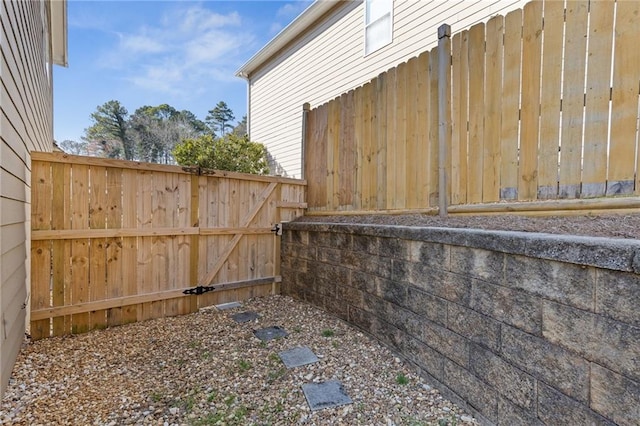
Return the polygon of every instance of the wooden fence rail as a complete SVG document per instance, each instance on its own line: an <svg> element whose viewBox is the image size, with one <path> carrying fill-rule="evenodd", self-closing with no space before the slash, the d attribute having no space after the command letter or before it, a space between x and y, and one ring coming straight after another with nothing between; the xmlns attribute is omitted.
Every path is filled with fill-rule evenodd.
<svg viewBox="0 0 640 426"><path fill-rule="evenodd" d="M31 334L34 339L88 331L93 329L153 318L189 313L202 306L267 294L277 289L279 278L279 241L271 229L279 222L291 220L303 213L306 182L291 179L220 172L204 175L191 174L177 167L36 152L32 153ZM215 291L197 296L182 294L187 287L215 286Z"/></svg>
<svg viewBox="0 0 640 426"><path fill-rule="evenodd" d="M441 203L449 205L447 212L481 211L480 204L486 209L525 210L528 203L535 210L545 203L552 210L573 210L578 206L589 209L589 198L624 196L637 205L639 192L638 114L640 83L640 1L534 1L504 16L497 16L454 35L451 41L381 74L368 83L312 110L305 106L304 162L305 178L311 183L308 189L309 214L365 212L437 211ZM619 203L599 203L592 204L601 208L620 207ZM441 182L447 195L440 201ZM439 173L438 164L444 158L443 173Z"/></svg>

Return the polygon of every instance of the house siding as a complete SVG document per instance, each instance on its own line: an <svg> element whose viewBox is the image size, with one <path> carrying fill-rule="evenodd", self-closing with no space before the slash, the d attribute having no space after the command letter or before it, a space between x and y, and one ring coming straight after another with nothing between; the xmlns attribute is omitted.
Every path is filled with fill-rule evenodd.
<svg viewBox="0 0 640 426"><path fill-rule="evenodd" d="M523 6L526 2L521 0L468 1L462 0L454 1L394 0L393 43L364 57L364 4L360 2L347 2L301 36L293 43L264 64L249 77L251 98L249 107L251 139L265 144L284 175L301 178L302 105L308 102L315 107L365 83L382 72L436 45L437 41L437 28L444 23L451 25L454 33L493 16Z"/></svg>
<svg viewBox="0 0 640 426"><path fill-rule="evenodd" d="M12 1L2 0L0 4L1 41L0 46L0 170L0 396L8 383L15 360L23 340L28 306L30 211L30 151L51 151L53 147L53 136L51 46L48 36L49 32L50 3L43 1Z"/></svg>

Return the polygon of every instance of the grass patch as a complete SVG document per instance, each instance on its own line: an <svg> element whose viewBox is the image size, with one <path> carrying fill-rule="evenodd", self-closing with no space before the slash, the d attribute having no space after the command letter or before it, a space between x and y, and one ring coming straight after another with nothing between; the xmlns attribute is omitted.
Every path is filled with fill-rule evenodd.
<svg viewBox="0 0 640 426"><path fill-rule="evenodd" d="M324 337L332 337L336 334L335 333L332 329L324 329L323 331L322 329L321 335Z"/></svg>
<svg viewBox="0 0 640 426"><path fill-rule="evenodd" d="M243 359L242 359L238 361L238 367L239 367L241 371L247 371L252 368L252 364L250 362Z"/></svg>
<svg viewBox="0 0 640 426"><path fill-rule="evenodd" d="M400 385L406 385L409 383L409 379L402 373L399 373L396 377L396 383Z"/></svg>

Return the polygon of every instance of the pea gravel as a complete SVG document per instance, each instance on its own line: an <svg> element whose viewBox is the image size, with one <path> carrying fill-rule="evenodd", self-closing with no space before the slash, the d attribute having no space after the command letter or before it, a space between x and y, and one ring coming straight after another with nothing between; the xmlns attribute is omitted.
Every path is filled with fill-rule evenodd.
<svg viewBox="0 0 640 426"><path fill-rule="evenodd" d="M284 296L251 299L241 307L230 310L207 309L190 315L149 321L68 337L47 339L25 344L19 356L2 403L0 414L0 424L51 425L291 425L463 425L476 424L475 420L448 401L384 346L346 323L312 306ZM311 412L300 386L328 380L339 380L354 404ZM287 370L277 354L282 351L306 345L318 356L319 362ZM253 335L253 330L278 325L288 332L288 337L262 342ZM245 311L256 311L261 317L241 325L232 320L231 315Z"/></svg>

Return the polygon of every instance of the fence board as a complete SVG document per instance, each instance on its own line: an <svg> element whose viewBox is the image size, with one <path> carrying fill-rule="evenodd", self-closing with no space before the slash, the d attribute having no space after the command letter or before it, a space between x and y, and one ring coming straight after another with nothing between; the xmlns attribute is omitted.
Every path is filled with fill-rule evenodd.
<svg viewBox="0 0 640 426"><path fill-rule="evenodd" d="M500 145L502 87L504 18L499 15L489 19L486 28L486 49L485 62L486 66L484 87L485 91L484 129L483 140L484 138L482 197L482 202L495 202L500 200L500 166L501 158Z"/></svg>
<svg viewBox="0 0 640 426"><path fill-rule="evenodd" d="M71 293L71 304L90 302L90 280L90 239L73 239L71 243L71 279L70 284L73 289ZM72 181L71 200L71 229L85 229L89 227L89 166L80 165L73 168L71 174ZM71 315L71 325L73 333L83 333L91 329L89 312Z"/></svg>
<svg viewBox="0 0 640 426"><path fill-rule="evenodd" d="M581 198L605 196L607 175L607 140L608 136L610 87L614 10L615 2L590 2L591 17L588 41L588 57L585 111L584 151Z"/></svg>
<svg viewBox="0 0 640 426"><path fill-rule="evenodd" d="M122 253L123 249L122 238L107 238L106 243L106 297L111 298L115 298L120 297L124 294L123 289L123 276L121 272L123 265L124 258ZM107 168L106 172L107 188L106 229L116 229L122 227L122 188L123 183L122 178L122 169ZM108 326L113 326L122 324L123 320L123 315L122 308L113 308L106 311L106 322Z"/></svg>
<svg viewBox="0 0 640 426"><path fill-rule="evenodd" d="M108 207L107 196L107 179L105 167L93 166L89 171L90 186L89 201L89 228L94 229L104 229L106 225ZM103 300L106 296L107 276L107 238L97 238L91 240L89 248L90 256L89 275L89 301ZM105 328L107 323L105 310L99 310L90 313L90 329L96 329Z"/></svg>
<svg viewBox="0 0 640 426"><path fill-rule="evenodd" d="M370 92L371 135L372 141L372 156L376 159L372 164L374 167L370 177L373 190L371 194L372 199L369 204L372 208L383 209L387 207L387 195L386 190L388 178L387 177L387 150L388 146L387 121L387 97L388 73L381 73L376 81L376 85Z"/></svg>
<svg viewBox="0 0 640 426"><path fill-rule="evenodd" d="M468 143L468 47L468 31L464 31L454 35L452 41L452 115L453 119L452 128L452 145L450 149L450 155L452 166L452 171L450 183L451 191L450 205L465 204L467 199Z"/></svg>
<svg viewBox="0 0 640 426"><path fill-rule="evenodd" d="M638 96L638 82L640 78L640 50L637 45L640 38L640 3L635 1L620 1L616 3L617 9L614 45L615 53L613 75L610 150L607 195L629 194L634 192L637 136Z"/></svg>
<svg viewBox="0 0 640 426"><path fill-rule="evenodd" d="M508 13L505 19L504 50L504 64L502 94L501 129L500 135L501 141L500 195L501 200L517 200L518 177L519 121L520 103L522 22L522 9Z"/></svg>
<svg viewBox="0 0 640 426"><path fill-rule="evenodd" d="M430 154L429 175L430 188L429 199L429 206L439 206L439 154L438 150L439 144L439 112L438 89L438 79L439 57L437 49L432 49L429 53L429 98L430 102L429 109L429 150Z"/></svg>
<svg viewBox="0 0 640 426"><path fill-rule="evenodd" d="M386 195L385 197L386 201L385 208L393 209L396 204L395 189L395 181L398 167L402 167L398 160L397 149L397 145L398 119L397 115L398 109L397 75L398 67L388 71L385 81L386 115L386 121L387 125L386 130Z"/></svg>
<svg viewBox="0 0 640 426"><path fill-rule="evenodd" d="M584 91L586 64L586 50L588 7L588 0L567 2L565 38L565 60L563 84L561 155L559 178L559 198L577 198L581 191L580 187L582 162L582 146L584 110Z"/></svg>
<svg viewBox="0 0 640 426"><path fill-rule="evenodd" d="M484 95L484 81L485 71L484 67L485 39L485 25L481 23L474 26L469 30L469 48L468 52L469 78L469 158L473 160L469 162L469 179L467 185L468 190L467 197L467 202L472 203L482 202L483 186L484 136L484 112L485 108Z"/></svg>
<svg viewBox="0 0 640 426"><path fill-rule="evenodd" d="M538 199L554 199L558 197L558 169L559 153L561 100L564 33L564 2L553 1L545 3L543 59L542 80L541 108L540 133L538 160Z"/></svg>
<svg viewBox="0 0 640 426"><path fill-rule="evenodd" d="M436 183L431 181L429 174L430 166L431 153L428 142L429 108L430 85L429 84L429 57L428 53L424 52L416 60L416 85L414 126L415 128L414 134L415 152L412 154L415 162L416 173L415 171L414 185L416 188L415 202L414 208L429 207L429 196L431 185Z"/></svg>

